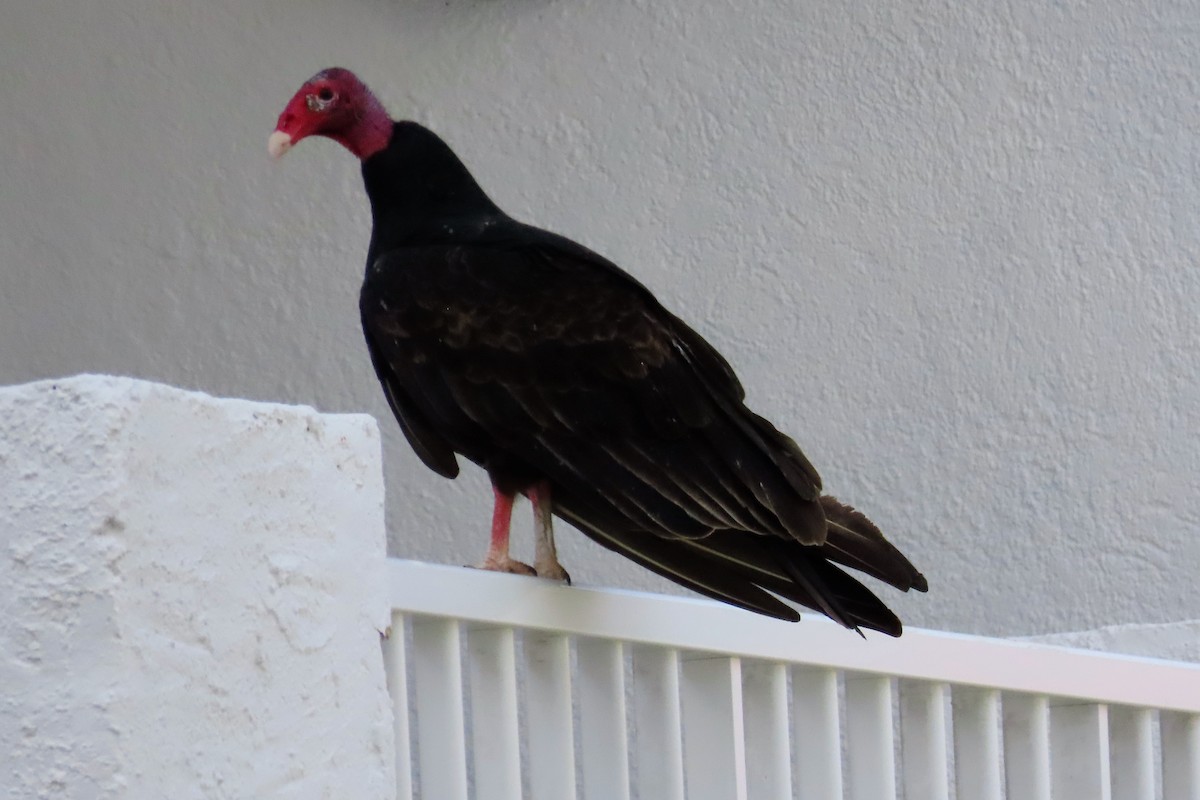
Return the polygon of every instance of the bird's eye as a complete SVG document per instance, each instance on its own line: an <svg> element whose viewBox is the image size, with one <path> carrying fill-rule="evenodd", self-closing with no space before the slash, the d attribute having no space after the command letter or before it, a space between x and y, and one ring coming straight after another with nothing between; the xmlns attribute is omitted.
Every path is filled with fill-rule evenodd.
<svg viewBox="0 0 1200 800"><path fill-rule="evenodd" d="M306 94L306 102L309 110L313 112L326 112L330 109L337 96L334 90L328 86L324 86L319 88L315 94Z"/></svg>

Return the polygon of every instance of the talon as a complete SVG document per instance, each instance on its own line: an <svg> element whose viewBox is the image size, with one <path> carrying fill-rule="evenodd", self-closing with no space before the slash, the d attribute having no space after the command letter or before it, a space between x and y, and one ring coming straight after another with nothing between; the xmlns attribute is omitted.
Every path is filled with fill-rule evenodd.
<svg viewBox="0 0 1200 800"><path fill-rule="evenodd" d="M537 572L530 566L522 562L509 558L494 559L488 558L481 563L473 566L473 568L491 571L532 576L536 576Z"/></svg>
<svg viewBox="0 0 1200 800"><path fill-rule="evenodd" d="M570 575L561 565L556 562L548 565L537 565L535 569L538 577L549 580L557 581L569 586L571 583Z"/></svg>

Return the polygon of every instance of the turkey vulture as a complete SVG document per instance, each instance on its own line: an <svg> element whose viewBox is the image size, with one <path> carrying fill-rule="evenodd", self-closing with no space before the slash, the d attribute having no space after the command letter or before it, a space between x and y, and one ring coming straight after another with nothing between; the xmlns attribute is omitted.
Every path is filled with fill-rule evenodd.
<svg viewBox="0 0 1200 800"><path fill-rule="evenodd" d="M600 544L689 589L733 605L792 622L801 616L780 597L822 612L846 627L900 635L901 622L873 593L837 565L854 568L902 590L927 590L926 580L863 514L822 493L820 477L793 441L744 405L744 390L727 362L705 339L664 308L646 288L611 262L567 238L515 221L494 204L447 145L431 131L411 121L393 121L370 90L349 70L331 67L307 80L284 109L268 144L276 158L306 136L322 135L340 143L359 158L374 221L359 306L369 354L391 409L411 446L429 468L448 479L458 476L460 455L486 469L496 493L490 547L481 568L568 579L554 552L551 513L563 518ZM509 520L516 495L529 496L536 516L536 559L532 568L508 557Z"/></svg>

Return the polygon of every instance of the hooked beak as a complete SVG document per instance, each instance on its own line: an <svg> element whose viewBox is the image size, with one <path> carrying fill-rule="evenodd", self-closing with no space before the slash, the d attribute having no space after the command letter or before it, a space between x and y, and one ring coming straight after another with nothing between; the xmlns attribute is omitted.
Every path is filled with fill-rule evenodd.
<svg viewBox="0 0 1200 800"><path fill-rule="evenodd" d="M279 159L293 146L293 140L291 135L281 130L276 130L270 136L268 140L268 152L273 159Z"/></svg>
<svg viewBox="0 0 1200 800"><path fill-rule="evenodd" d="M308 100L310 96L306 83L293 97L280 115L274 131L268 139L268 151L272 158L277 159L283 156L286 152L303 139L317 132L320 121L308 108Z"/></svg>

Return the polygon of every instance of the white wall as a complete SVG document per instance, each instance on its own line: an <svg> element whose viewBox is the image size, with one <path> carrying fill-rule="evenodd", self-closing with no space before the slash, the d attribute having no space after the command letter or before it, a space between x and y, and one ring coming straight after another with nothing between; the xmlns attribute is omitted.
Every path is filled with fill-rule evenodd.
<svg viewBox="0 0 1200 800"><path fill-rule="evenodd" d="M388 417L357 331L356 296L370 223L353 159L330 143L306 142L279 165L267 161L264 138L300 81L330 63L357 68L395 113L431 124L449 140L500 204L516 215L575 237L627 266L730 356L754 405L797 436L833 491L867 510L929 575L932 593L896 602L908 621L922 626L1005 634L1200 617L1199 540L1200 323L1196 317L1200 223L1196 14L1192 3L919 2L838 4L755 0L405 0L176 0L10 3L0 33L0 384L88 370L133 374L224 394L307 403L329 410L367 410L384 422L392 552L451 563L477 561L485 544L490 495L477 472L451 485L423 470ZM567 532L563 559L578 581L651 588L662 584Z"/></svg>

